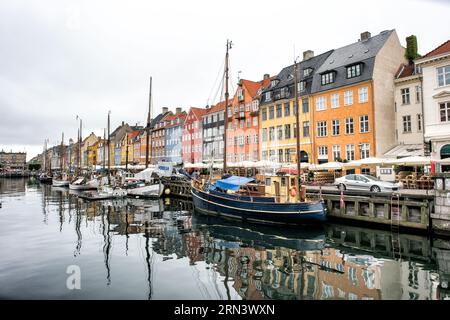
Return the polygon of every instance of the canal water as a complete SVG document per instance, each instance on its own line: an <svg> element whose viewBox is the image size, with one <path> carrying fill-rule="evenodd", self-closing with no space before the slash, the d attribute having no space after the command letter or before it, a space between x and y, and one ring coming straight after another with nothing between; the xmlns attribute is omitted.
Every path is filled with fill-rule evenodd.
<svg viewBox="0 0 450 320"><path fill-rule="evenodd" d="M208 218L192 212L191 202L172 199L151 200L129 199L109 201L85 202L70 190L40 184L32 179L0 179L0 299L250 299L444 299L449 298L447 262L449 242L415 235L409 235L336 224L328 224L319 228L302 228L270 227L232 222L216 218Z"/></svg>

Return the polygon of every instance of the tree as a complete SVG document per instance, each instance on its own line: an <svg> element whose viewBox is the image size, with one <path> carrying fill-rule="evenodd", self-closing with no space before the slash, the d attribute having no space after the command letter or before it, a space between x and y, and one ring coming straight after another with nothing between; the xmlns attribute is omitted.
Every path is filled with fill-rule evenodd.
<svg viewBox="0 0 450 320"><path fill-rule="evenodd" d="M420 56L418 53L418 48L417 37L414 35L412 35L406 38L407 46L405 53L405 58L409 60L407 61L412 61L420 57Z"/></svg>

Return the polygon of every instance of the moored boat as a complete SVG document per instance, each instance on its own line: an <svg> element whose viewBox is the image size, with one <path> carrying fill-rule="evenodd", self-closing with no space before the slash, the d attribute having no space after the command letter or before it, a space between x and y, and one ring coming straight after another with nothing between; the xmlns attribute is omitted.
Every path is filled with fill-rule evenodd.
<svg viewBox="0 0 450 320"><path fill-rule="evenodd" d="M127 189L127 195L130 196L134 197L153 198L160 198L162 195L164 191L164 185L160 182L156 184L145 185L144 183L142 186L134 187L136 188Z"/></svg>
<svg viewBox="0 0 450 320"><path fill-rule="evenodd" d="M194 181L191 190L195 209L201 213L209 214L251 222L278 224L297 224L320 223L326 221L326 207L322 201L308 201L294 202L287 199L283 200L275 196L262 196L255 192L256 184L251 184L255 179L233 176L228 178L219 180L215 183L202 185L199 181Z"/></svg>
<svg viewBox="0 0 450 320"><path fill-rule="evenodd" d="M56 187L65 187L69 186L70 182L69 180L65 180L61 178L59 179L56 178L52 179L52 185Z"/></svg>
<svg viewBox="0 0 450 320"><path fill-rule="evenodd" d="M48 174L44 172L39 175L39 178L38 178L41 183L47 183L51 184L52 182L52 176L51 176Z"/></svg>
<svg viewBox="0 0 450 320"><path fill-rule="evenodd" d="M79 196L80 198L88 200L102 200L111 199L122 198L126 196L127 194L126 190L119 188L110 186L106 185L108 186L104 186L100 187L97 191L88 191L82 192Z"/></svg>
<svg viewBox="0 0 450 320"><path fill-rule="evenodd" d="M90 180L84 177L82 177L75 180L69 184L69 189L74 190L89 190L96 189L99 187L99 183L97 179L90 179Z"/></svg>

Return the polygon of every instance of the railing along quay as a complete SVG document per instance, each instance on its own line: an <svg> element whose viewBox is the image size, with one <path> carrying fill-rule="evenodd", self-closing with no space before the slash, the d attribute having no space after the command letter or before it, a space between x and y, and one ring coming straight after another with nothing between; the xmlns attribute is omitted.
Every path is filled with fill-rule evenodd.
<svg viewBox="0 0 450 320"><path fill-rule="evenodd" d="M307 196L314 198L320 197L325 201L329 217L341 219L368 223L372 224L376 223L382 225L391 226L394 218L396 224L401 228L407 228L425 231L429 231L430 227L430 214L434 199L434 195L418 194L400 194L398 203L399 207L399 217L392 214L393 211L391 199L392 193L387 193L383 192L377 193L361 191L344 191L342 199L340 190L317 190L307 189Z"/></svg>

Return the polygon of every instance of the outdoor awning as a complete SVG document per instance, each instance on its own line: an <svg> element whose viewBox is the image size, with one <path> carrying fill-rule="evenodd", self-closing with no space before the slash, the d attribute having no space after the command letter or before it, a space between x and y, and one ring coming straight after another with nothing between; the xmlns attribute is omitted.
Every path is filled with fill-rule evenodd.
<svg viewBox="0 0 450 320"><path fill-rule="evenodd" d="M431 159L430 157L416 156L410 156L412 157L407 157L399 159L394 159L388 160L384 163L386 164L411 166L415 166L430 165L431 163Z"/></svg>
<svg viewBox="0 0 450 320"><path fill-rule="evenodd" d="M216 186L226 190L232 190L237 191L243 185L245 185L255 180L253 178L249 178L236 176L231 176L231 177L224 179L219 180L216 182Z"/></svg>
<svg viewBox="0 0 450 320"><path fill-rule="evenodd" d="M401 158L413 156L424 156L424 151L423 144L400 144L391 149L385 153L383 154L383 158Z"/></svg>
<svg viewBox="0 0 450 320"><path fill-rule="evenodd" d="M328 162L318 165L313 166L315 167L310 166L309 170L339 170L343 168L343 163L337 162Z"/></svg>
<svg viewBox="0 0 450 320"><path fill-rule="evenodd" d="M351 161L347 163L344 163L344 167L359 167L365 165L380 165L384 164L387 160L387 159L378 158L374 157L370 157L368 158Z"/></svg>

